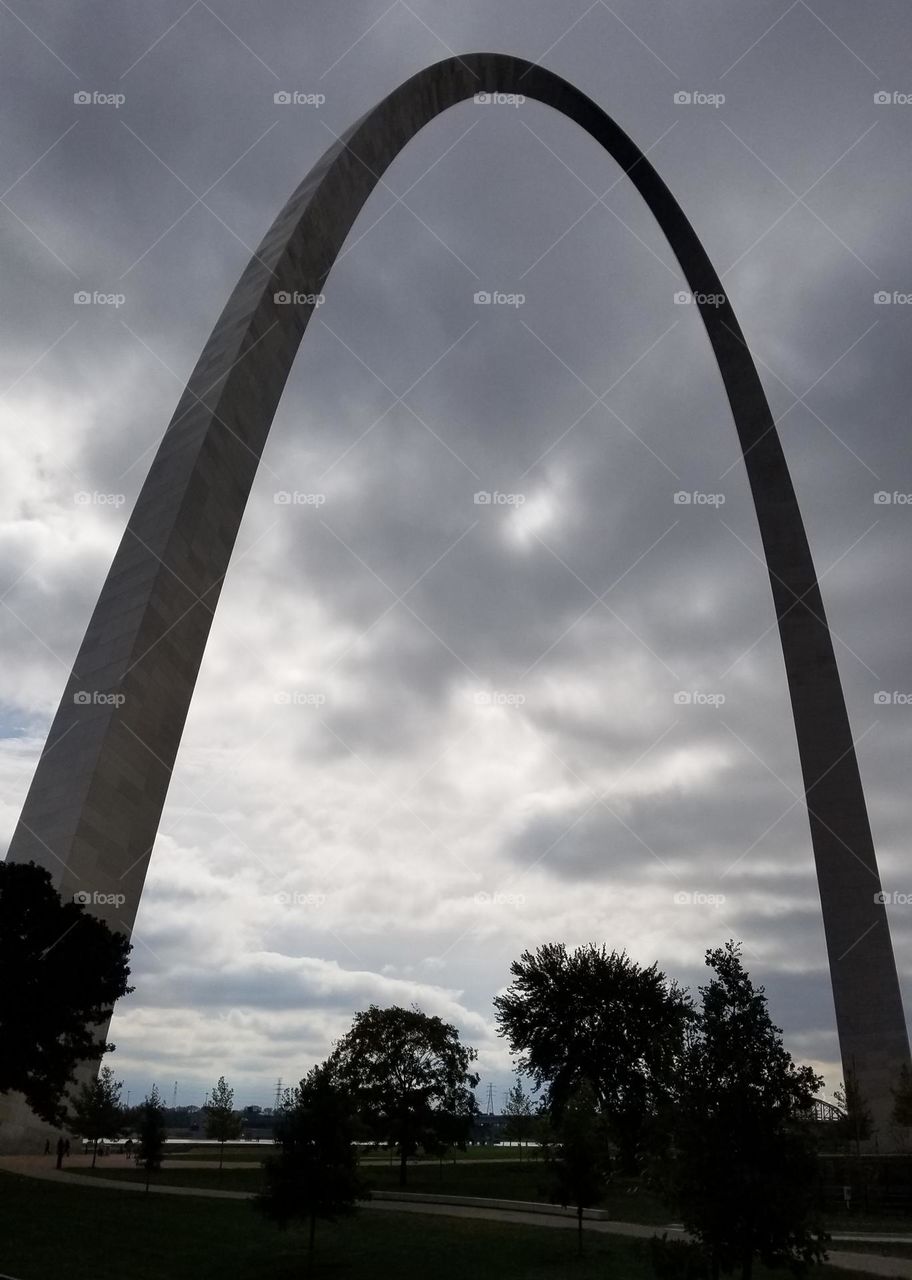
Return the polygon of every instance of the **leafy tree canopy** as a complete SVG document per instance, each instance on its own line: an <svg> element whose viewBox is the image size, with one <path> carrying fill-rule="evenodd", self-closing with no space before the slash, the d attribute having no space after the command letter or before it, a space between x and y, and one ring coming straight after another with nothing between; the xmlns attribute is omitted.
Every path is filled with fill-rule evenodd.
<svg viewBox="0 0 912 1280"><path fill-rule="evenodd" d="M416 1008L407 1009L396 1006L384 1009L374 1005L356 1015L351 1029L338 1044L328 1062L334 1078L350 1091L362 1118L377 1141L398 1146L400 1154L400 1183L405 1184L407 1159L420 1147L433 1152L449 1145L463 1145L477 1108L473 1091L480 1077L469 1069L477 1051L461 1043L457 1028Z"/></svg>
<svg viewBox="0 0 912 1280"><path fill-rule="evenodd" d="M125 935L113 932L78 901L62 901L47 870L32 863L0 862L0 1061L0 1092L21 1091L36 1114L50 1124L62 1125L66 1114L64 1095L79 1062L97 1059L115 1047L96 1038L96 1026L108 1023L116 1000L133 989L127 986L130 945Z"/></svg>

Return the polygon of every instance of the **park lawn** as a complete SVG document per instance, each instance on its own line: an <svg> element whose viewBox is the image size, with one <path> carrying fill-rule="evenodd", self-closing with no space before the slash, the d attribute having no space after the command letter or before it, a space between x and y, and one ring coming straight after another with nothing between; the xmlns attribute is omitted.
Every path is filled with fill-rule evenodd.
<svg viewBox="0 0 912 1280"><path fill-rule="evenodd" d="M412 1165L409 1170L406 1191L425 1194L442 1194L523 1201L549 1202L548 1177L542 1166L531 1163L521 1165L492 1163L477 1165ZM259 1168L244 1168L226 1163L224 1169L166 1168L152 1175L152 1181L174 1186L245 1191L259 1191L262 1185L262 1174ZM627 1184L612 1184L599 1206L617 1220L663 1226L672 1220L672 1214L658 1199L644 1191L628 1195ZM361 1173L371 1190L399 1191L398 1169L385 1166L362 1165ZM145 1182L145 1171L132 1167L113 1168L100 1165L94 1170L83 1168L70 1170L83 1176Z"/></svg>
<svg viewBox="0 0 912 1280"><path fill-rule="evenodd" d="M210 1189L257 1192L263 1188L263 1173L259 1167L249 1168L240 1167L236 1164L231 1166L226 1163L224 1169L196 1169L166 1168L152 1173L149 1180L151 1185L183 1186L198 1189ZM97 1178L145 1184L147 1176L145 1170L133 1166L112 1168L99 1165L94 1169L86 1167L72 1167L66 1171L88 1179Z"/></svg>
<svg viewBox="0 0 912 1280"><path fill-rule="evenodd" d="M0 1272L21 1280L42 1280L61 1274L72 1280L226 1280L302 1280L306 1245L301 1231L282 1233L261 1219L251 1205L213 1200L123 1193L107 1189L51 1183L0 1172ZM377 1280L378 1276L408 1277L430 1273L437 1280L465 1280L466 1276L497 1276L499 1280L601 1280L652 1280L648 1242L589 1233L583 1258L577 1258L574 1231L440 1218L366 1209L350 1220L319 1226L314 1279ZM868 1280L859 1273L838 1271L839 1280ZM757 1269L756 1280L784 1275Z"/></svg>

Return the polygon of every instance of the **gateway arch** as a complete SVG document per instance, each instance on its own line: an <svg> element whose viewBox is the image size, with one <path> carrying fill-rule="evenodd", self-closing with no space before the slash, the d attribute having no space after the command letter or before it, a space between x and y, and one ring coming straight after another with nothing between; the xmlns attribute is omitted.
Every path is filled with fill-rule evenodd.
<svg viewBox="0 0 912 1280"><path fill-rule="evenodd" d="M443 60L405 81L328 149L282 209L235 287L186 386L149 471L98 600L12 838L8 858L47 866L59 891L125 895L125 905L93 908L115 928L131 930L212 618L266 437L313 308L306 299L320 293L354 221L384 171L413 136L440 113L478 93L519 93L560 111L603 146L637 188L667 238L694 295L724 295L722 284L682 210L644 155L609 116L577 88L542 67L511 56L483 53ZM861 780L828 625L795 492L763 388L728 300L699 307L732 409L754 501L783 649L807 801L843 1066L855 1072L884 1140L888 1136L891 1085L910 1054L899 985ZM283 292L298 296L293 305L275 300Z"/></svg>

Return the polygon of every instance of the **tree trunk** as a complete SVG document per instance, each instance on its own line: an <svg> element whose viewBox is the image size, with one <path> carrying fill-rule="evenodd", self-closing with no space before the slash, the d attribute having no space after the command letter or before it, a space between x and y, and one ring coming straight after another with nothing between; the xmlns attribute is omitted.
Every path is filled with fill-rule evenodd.
<svg viewBox="0 0 912 1280"><path fill-rule="evenodd" d="M399 1183L400 1188L405 1188L407 1180L407 1155L404 1145L400 1152Z"/></svg>
<svg viewBox="0 0 912 1280"><path fill-rule="evenodd" d="M93 1145L93 1158L91 1167L94 1169L96 1165L98 1145L98 1141L99 1140L95 1139Z"/></svg>
<svg viewBox="0 0 912 1280"><path fill-rule="evenodd" d="M222 1141L220 1145L220 1155L219 1172L221 1173L223 1165L224 1147L224 1141Z"/></svg>
<svg viewBox="0 0 912 1280"><path fill-rule="evenodd" d="M577 1207L578 1229L578 1255L582 1257L583 1249L583 1206L581 1205Z"/></svg>
<svg viewBox="0 0 912 1280"><path fill-rule="evenodd" d="M316 1213L312 1210L310 1214L308 1252L307 1275L310 1276L312 1271L315 1241Z"/></svg>

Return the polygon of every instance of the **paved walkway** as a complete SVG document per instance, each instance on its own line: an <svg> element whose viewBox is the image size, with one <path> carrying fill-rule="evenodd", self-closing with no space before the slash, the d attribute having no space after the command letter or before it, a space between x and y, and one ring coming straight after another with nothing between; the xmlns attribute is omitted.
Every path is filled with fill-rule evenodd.
<svg viewBox="0 0 912 1280"><path fill-rule="evenodd" d="M364 1202L364 1207L377 1211L422 1214L575 1230L577 1226L575 1216L556 1210L552 1213L514 1209L492 1208L441 1202L421 1202L387 1199L374 1199ZM145 1183L101 1177L88 1178L83 1174L57 1170L52 1158L36 1156L0 1156L0 1170L72 1185L91 1186L145 1194ZM899 1280L912 1280L912 1258L890 1258L868 1253L829 1250L829 1262L831 1266ZM587 1231L645 1239L666 1231L671 1236L684 1234L680 1227L650 1225L607 1220L591 1219L586 1222ZM173 1186L151 1183L149 1192L157 1194L239 1200L252 1199L256 1193L252 1192ZM832 1238L842 1242L866 1240L883 1244L896 1243L912 1243L912 1236L848 1236L839 1234ZM70 1163L85 1167L91 1165L91 1157L71 1157ZM125 1158L105 1157L117 1161L120 1167L128 1167ZM189 1162L171 1162L171 1167Z"/></svg>

